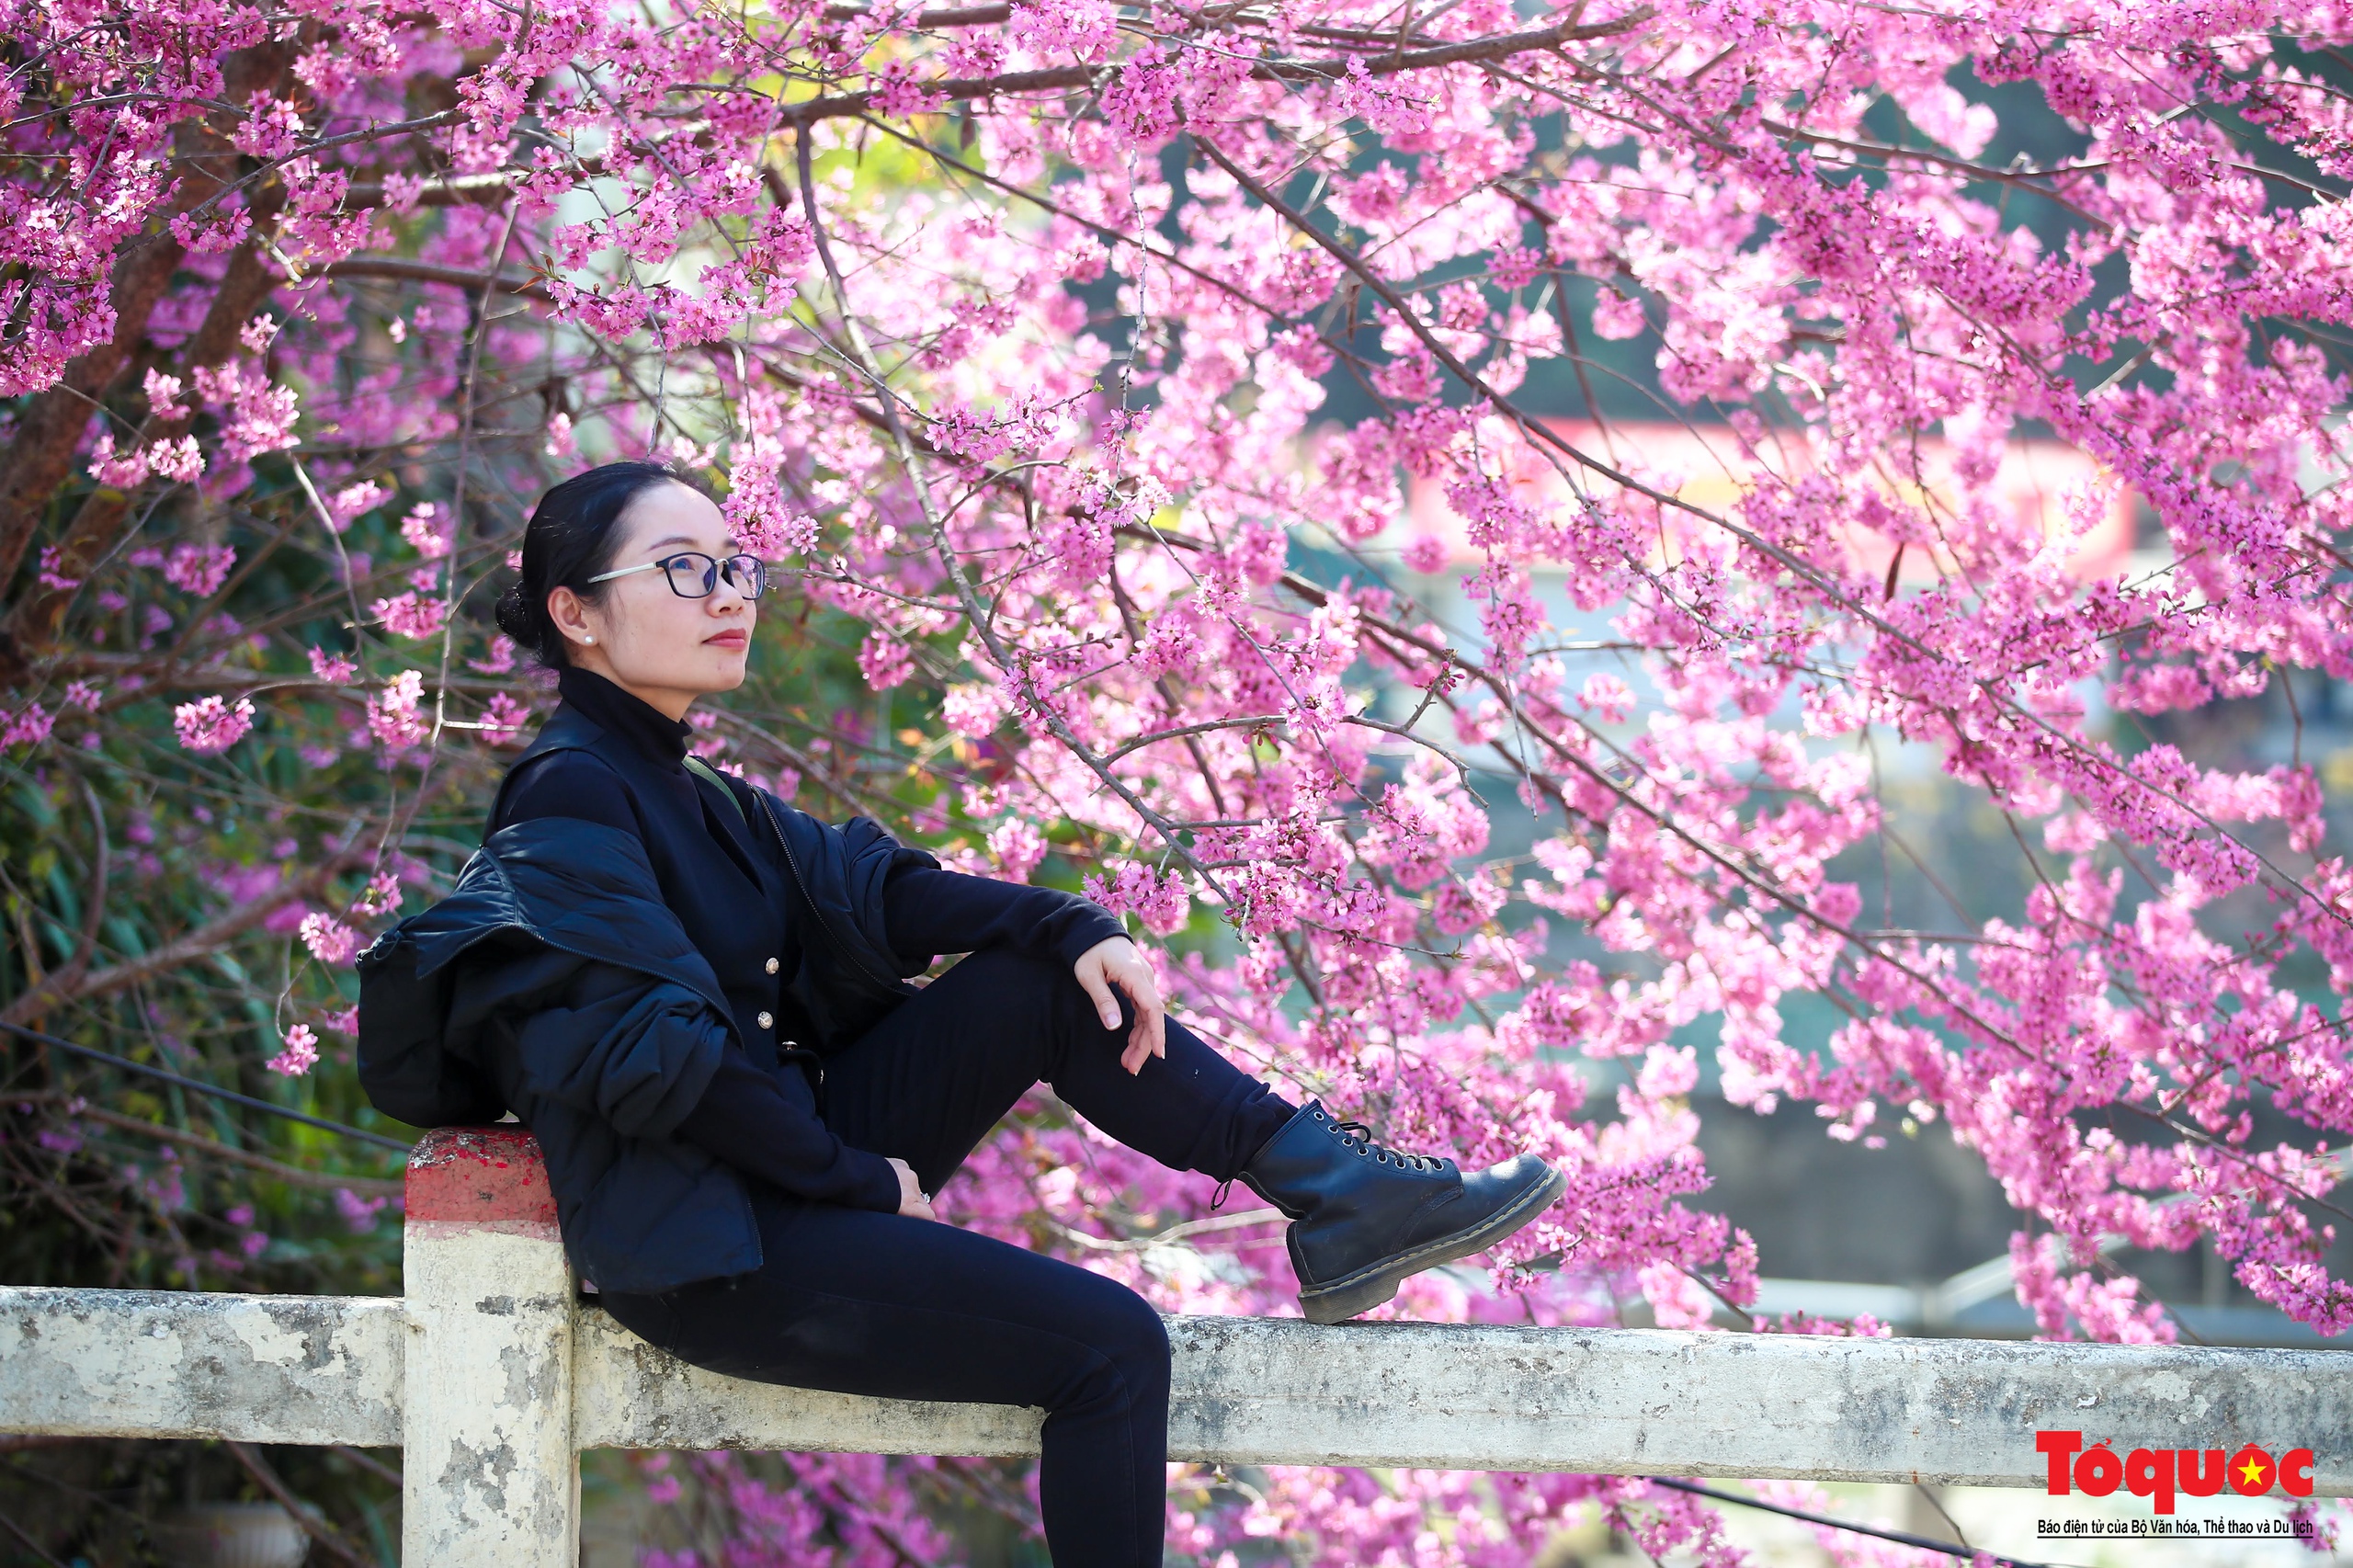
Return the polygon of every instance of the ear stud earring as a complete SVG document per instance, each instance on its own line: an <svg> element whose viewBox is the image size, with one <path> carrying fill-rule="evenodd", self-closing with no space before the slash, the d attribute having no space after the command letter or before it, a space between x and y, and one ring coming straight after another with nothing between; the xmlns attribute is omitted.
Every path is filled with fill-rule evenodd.
<svg viewBox="0 0 2353 1568"><path fill-rule="evenodd" d="M596 641L595 635L585 635L584 641L589 644L594 644Z"/></svg>

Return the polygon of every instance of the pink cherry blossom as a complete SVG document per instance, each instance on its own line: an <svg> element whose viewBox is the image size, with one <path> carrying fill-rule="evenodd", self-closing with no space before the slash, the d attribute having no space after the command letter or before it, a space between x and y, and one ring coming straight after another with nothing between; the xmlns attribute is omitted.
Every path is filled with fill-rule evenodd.
<svg viewBox="0 0 2353 1568"><path fill-rule="evenodd" d="M300 937L315 960L331 967L338 967L349 962L359 949L362 940L358 932L326 915L313 913L304 915L300 924Z"/></svg>
<svg viewBox="0 0 2353 1568"><path fill-rule="evenodd" d="M36 700L0 719L0 750L23 745L37 745L47 740L53 731L55 716Z"/></svg>
<svg viewBox="0 0 2353 1568"><path fill-rule="evenodd" d="M328 653L315 646L307 650L307 655L313 675L321 681L335 685L349 684L358 676L358 668L356 663L345 655Z"/></svg>
<svg viewBox="0 0 2353 1568"><path fill-rule="evenodd" d="M423 675L417 670L404 670L396 675L381 692L368 700L368 723L377 739L388 747L414 746L423 742L427 735L427 723L422 711Z"/></svg>
<svg viewBox="0 0 2353 1568"><path fill-rule="evenodd" d="M287 1029L284 1036L284 1049L263 1064L270 1071L290 1077L306 1075L319 1060L315 1032L307 1024L296 1023Z"/></svg>
<svg viewBox="0 0 2353 1568"><path fill-rule="evenodd" d="M531 718L530 710L508 693L497 692L488 699L481 722L484 735L493 744L508 745L522 744L524 727Z"/></svg>
<svg viewBox="0 0 2353 1568"><path fill-rule="evenodd" d="M2330 1272L2336 1153L2353 1134L2353 903L2331 688L2353 677L2349 209L2353 119L2318 57L2353 45L2342 7L1726 6L1711 0L1394 7L1341 0L1142 14L1097 0L1019 0L998 20L961 8L785 6L753 28L722 11L350 0L250 81L267 21L185 0L6 12L12 157L0 184L0 397L25 402L0 441L64 478L6 528L31 656L0 704L0 744L140 749L140 725L217 754L271 714L241 813L358 825L390 858L287 908L336 983L359 935L311 908L372 879L355 920L454 872L448 847L551 696L488 617L545 486L608 457L665 456L710 486L735 539L775 566L752 686L694 744L817 810L870 812L965 870L1081 883L1135 926L1183 1017L1277 1084L1377 1118L1384 1140L1480 1160L1532 1148L1568 1175L1563 1200L1473 1271L1416 1278L1389 1316L1721 1328L1778 1263L1714 1210L1697 1116L1781 1111L1853 1145L1949 1138L2013 1206L2012 1278L2043 1334L2159 1343L2180 1327L2115 1252L2209 1252L2248 1295L2327 1334L2353 1327L2353 1286ZM1739 1555L1697 1499L1636 1479L1279 1471L1251 1497L1186 1468L1170 1494L1175 1551L1484 1568L1529 1561L1566 1512L1593 1507L1644 1551L1730 1568ZM1173 1310L1291 1312L1279 1229L1158 1233L1208 1213L1208 1191L1077 1127L1040 1096L940 1196L956 1222L1103 1270ZM722 1455L642 1463L644 1479L752 1557L930 1560L946 1463L797 1455L783 1485ZM1968 848L2018 872L1914 919L1891 906L1921 797L1992 829ZM188 765L116 841L156 857L219 804L220 768ZM205 896L270 897L292 858L227 846ZM245 160L234 192L188 178L198 136Z"/></svg>
<svg viewBox="0 0 2353 1568"><path fill-rule="evenodd" d="M416 640L433 637L440 631L446 619L448 607L445 601L411 591L397 596L374 601L369 608L371 615L383 623L387 630L398 636Z"/></svg>
<svg viewBox="0 0 2353 1568"><path fill-rule="evenodd" d="M213 755L227 751L250 731L256 712L251 698L239 698L233 706L216 693L175 708L172 720L181 746L199 755Z"/></svg>
<svg viewBox="0 0 2353 1568"><path fill-rule="evenodd" d="M428 503L414 507L404 519L401 529L402 537L426 560L438 560L447 555L450 548L447 519L441 517L441 509L433 504Z"/></svg>
<svg viewBox="0 0 2353 1568"><path fill-rule="evenodd" d="M236 551L228 545L194 543L174 545L164 564L165 579L183 592L199 598L206 598L218 592L236 562Z"/></svg>

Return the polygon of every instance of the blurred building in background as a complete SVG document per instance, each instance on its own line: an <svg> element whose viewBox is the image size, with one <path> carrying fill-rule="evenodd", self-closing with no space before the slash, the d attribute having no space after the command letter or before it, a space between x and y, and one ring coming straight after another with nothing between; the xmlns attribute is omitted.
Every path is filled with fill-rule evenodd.
<svg viewBox="0 0 2353 1568"><path fill-rule="evenodd" d="M1902 1333L2027 1337L2036 1325L2011 1291L2007 1249L2017 1217L1979 1159L1939 1125L1881 1127L1883 1147L1832 1141L1811 1107L1784 1105L1768 1117L1726 1102L1715 1091L1713 1020L1702 1019L1678 1039L1699 1049L1701 1140L1715 1186L1698 1200L1751 1232L1767 1281L1761 1310L1844 1318L1868 1312ZM1877 922L1889 928L1969 933L1991 916L2017 917L2034 876L2008 824L1976 791L1953 785L1934 751L1880 733L1860 739L1873 749L1888 831L1844 856L1836 872L1861 888ZM2353 801L2353 687L2310 672L2276 673L2263 696L2154 716L2114 710L2098 682L2084 690L2093 729L2128 755L2162 742L2205 767L2255 769L2302 762L2319 769L2332 799ZM2165 535L2135 495L2110 488L2094 461L2057 440L2011 440L1988 489L2003 510L2039 519L2051 547L2077 579L2143 581L2172 567ZM1303 547L1293 558L1316 577L1378 576L1415 595L1462 647L1479 647L1478 617L1461 580L1483 562L1438 480L1413 479L1399 524L1359 549ZM1757 466L1801 472L1803 454L1775 446L1750 451L1728 426L1563 420L1551 427L1570 444L1654 488L1714 512L1733 506ZM2204 1243L2188 1255L2154 1255L2120 1247L2109 1256L2171 1309L2186 1340L2244 1345L2332 1344L2255 1299ZM1643 699L1654 694L1638 658L1613 648L1612 609L1582 612L1540 573L1536 580L1575 687L1587 672L1616 673ZM1851 542L1857 568L1904 590L1931 582L1950 564L1937 552L1862 534ZM1492 858L1524 856L1537 834L1558 830L1529 816L1501 772L1478 780L1493 817ZM1888 481L1891 500L1949 514L1949 448L1931 441L1920 452L1926 487ZM1555 459L1521 451L1507 458L1525 495L1540 505L1575 504ZM1793 996L1783 1006L1790 1044L1820 1051L1844 1015ZM1552 920L1552 954L1639 968L1644 954L1604 954L1568 921ZM1431 537L1444 542L1445 566L1424 575L1403 564L1406 545ZM2313 1134L2277 1114L2257 1119L2255 1146ZM2318 968L2291 979L2332 1016L2339 1007ZM2334 1272L2353 1272L2353 1234L2341 1234L2330 1257ZM2338 821L2318 855L2344 853L2353 821ZM1391 718L1405 719L1420 694L1390 692ZM2149 892L2128 878L2120 919ZM1424 719L1434 739L1453 740L1444 718ZM2283 835L2262 847L2292 865ZM2117 1127L2120 1138L2146 1139L2151 1129ZM1646 722L1639 705L1622 728L1630 733ZM1625 1308L1629 1323L1644 1321L1639 1300Z"/></svg>

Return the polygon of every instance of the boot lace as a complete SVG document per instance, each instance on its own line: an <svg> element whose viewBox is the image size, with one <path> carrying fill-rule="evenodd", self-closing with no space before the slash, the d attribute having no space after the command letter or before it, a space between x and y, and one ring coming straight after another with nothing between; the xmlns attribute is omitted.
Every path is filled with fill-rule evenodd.
<svg viewBox="0 0 2353 1568"><path fill-rule="evenodd" d="M1442 1169L1446 1163L1442 1158L1404 1153L1375 1142L1368 1124L1353 1121L1335 1121L1334 1126L1342 1136L1343 1145L1360 1156L1409 1171L1433 1173Z"/></svg>

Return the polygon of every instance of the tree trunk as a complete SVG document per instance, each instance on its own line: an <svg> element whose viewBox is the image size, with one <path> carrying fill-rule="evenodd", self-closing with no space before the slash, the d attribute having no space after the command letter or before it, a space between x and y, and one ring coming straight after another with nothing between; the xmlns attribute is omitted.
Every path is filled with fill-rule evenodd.
<svg viewBox="0 0 2353 1568"><path fill-rule="evenodd" d="M117 318L115 336L72 361L60 383L34 396L0 460L0 585L13 579L56 490L69 473L78 440L93 413L144 335L148 320L185 253L166 233L135 241L115 265L112 291Z"/></svg>
<svg viewBox="0 0 2353 1568"><path fill-rule="evenodd" d="M111 339L70 362L59 384L32 397L0 459L0 593L15 579L61 484L70 476L79 439L93 413L136 355L153 313L187 253L164 226L129 244L117 260L110 286L117 324ZM239 156L226 141L200 121L191 121L175 151L183 176L169 207L169 216L188 210L218 191L221 182L206 165L234 168ZM257 88L278 85L296 56L297 44L286 40L236 52L224 62L225 97L240 104ZM0 633L0 687L22 681L28 668L26 654L12 631Z"/></svg>
<svg viewBox="0 0 2353 1568"><path fill-rule="evenodd" d="M77 586L54 590L35 585L19 603L0 636L26 655L36 656L53 643L82 582L119 543L136 496L114 486L99 486L85 497L60 544L57 574ZM221 366L237 351L241 328L283 280L250 241L236 250L200 326L175 360L175 369L186 381L194 369ZM141 424L135 444L175 438L188 431L193 415L160 420L151 415ZM269 222L277 203L273 197L255 203L256 226Z"/></svg>

